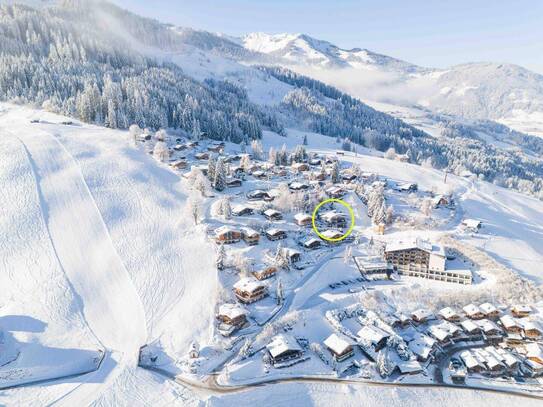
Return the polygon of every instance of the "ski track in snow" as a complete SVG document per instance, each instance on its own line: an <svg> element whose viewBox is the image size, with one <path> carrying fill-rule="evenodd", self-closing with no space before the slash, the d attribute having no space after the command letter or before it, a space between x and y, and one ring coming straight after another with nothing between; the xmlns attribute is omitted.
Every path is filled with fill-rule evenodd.
<svg viewBox="0 0 543 407"><path fill-rule="evenodd" d="M125 268L113 246L107 230L75 160L55 137L45 133L29 135L21 135L20 139L28 153L36 178L43 214L56 255L74 290L79 297L84 317L93 333L108 352L101 368L97 371L86 376L83 382L57 401L62 405L90 404L126 369L136 369L138 350L147 338L144 311L139 297Z"/></svg>

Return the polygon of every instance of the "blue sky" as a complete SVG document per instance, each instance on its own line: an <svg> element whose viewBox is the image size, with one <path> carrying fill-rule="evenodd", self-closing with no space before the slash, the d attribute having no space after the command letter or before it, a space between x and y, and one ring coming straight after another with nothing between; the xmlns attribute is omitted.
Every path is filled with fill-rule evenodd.
<svg viewBox="0 0 543 407"><path fill-rule="evenodd" d="M343 48L365 48L424 66L441 67L467 62L486 61L516 63L543 74L543 0L470 0L443 1L435 0L382 0L378 1L350 0L325 1L321 0L225 0L221 1L205 0L114 0L117 4L140 14L174 24L239 36L249 32L260 31L269 33L300 32L329 41Z"/></svg>

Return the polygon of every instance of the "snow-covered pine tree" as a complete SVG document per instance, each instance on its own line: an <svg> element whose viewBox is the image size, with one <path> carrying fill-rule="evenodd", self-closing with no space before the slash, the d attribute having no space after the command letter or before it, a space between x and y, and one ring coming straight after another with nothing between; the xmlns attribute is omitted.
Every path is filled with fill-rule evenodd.
<svg viewBox="0 0 543 407"><path fill-rule="evenodd" d="M215 177L215 172L217 164L217 160L214 154L210 154L208 160L207 167L208 165L208 171L207 175L209 180L214 181Z"/></svg>
<svg viewBox="0 0 543 407"><path fill-rule="evenodd" d="M336 161L332 164L331 175L331 179L332 183L336 184L341 182L341 177L339 169L339 165L337 161Z"/></svg>
<svg viewBox="0 0 543 407"><path fill-rule="evenodd" d="M226 254L223 243L218 247L216 261L216 266L218 270L223 270L225 266L226 256Z"/></svg>
<svg viewBox="0 0 543 407"><path fill-rule="evenodd" d="M284 296L283 287L281 279L279 278L277 282L276 291L277 305L279 305L283 302Z"/></svg>
<svg viewBox="0 0 543 407"><path fill-rule="evenodd" d="M135 146L137 144L138 138L142 133L142 129L136 124L132 124L129 128L129 137L131 144Z"/></svg>
<svg viewBox="0 0 543 407"><path fill-rule="evenodd" d="M213 182L213 188L217 190L218 191L223 191L226 187L226 171L225 164L223 158L219 158L217 161Z"/></svg>
<svg viewBox="0 0 543 407"><path fill-rule="evenodd" d="M376 225L382 225L386 224L386 211L384 203L383 202L373 211L372 220L375 226Z"/></svg>
<svg viewBox="0 0 543 407"><path fill-rule="evenodd" d="M286 144L283 144L280 151L278 155L279 157L279 165L288 165L288 153L287 149Z"/></svg>
<svg viewBox="0 0 543 407"><path fill-rule="evenodd" d="M274 148L272 147L270 147L268 156L268 160L271 164L275 165L277 160L277 154Z"/></svg>
<svg viewBox="0 0 543 407"><path fill-rule="evenodd" d="M158 141L155 145L153 151L153 157L157 160L163 162L167 162L169 159L169 151L167 146L165 142L161 141Z"/></svg>
<svg viewBox="0 0 543 407"><path fill-rule="evenodd" d="M221 203L222 210L222 215L225 220L231 219L232 215L232 211L229 197L226 196L222 198L222 205Z"/></svg>
<svg viewBox="0 0 543 407"><path fill-rule="evenodd" d="M264 152L263 151L262 143L258 140L253 140L251 143L251 147L253 155L254 160L261 160L263 157Z"/></svg>

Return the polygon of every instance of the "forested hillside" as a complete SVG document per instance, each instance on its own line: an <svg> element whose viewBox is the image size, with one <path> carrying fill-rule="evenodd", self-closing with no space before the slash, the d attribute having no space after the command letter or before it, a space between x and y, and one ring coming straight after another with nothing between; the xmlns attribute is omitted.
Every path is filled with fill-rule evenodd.
<svg viewBox="0 0 543 407"><path fill-rule="evenodd" d="M186 75L177 64L164 61L157 56L166 51L183 52L183 47L190 46L236 57L240 53L249 52L228 39L187 29L177 29L123 10L109 3L69 0L59 6L36 9L21 5L0 5L0 99L30 104L111 128L126 128L133 123L156 130L167 127L180 129L190 134L206 133L210 138L238 143L260 138L264 127L283 135L285 126L313 131L370 147L384 152L392 148L398 153L407 154L412 163L425 164L459 173L468 171L484 179L539 196L543 188L543 167L540 159L522 153L500 149L480 139L473 130L452 123L446 124L448 136L436 139L396 118L376 110L333 87L282 68L261 66L255 68L293 88L277 106L259 106L249 99L247 91L229 80L217 79L196 80ZM540 152L540 146L533 145L533 151Z"/></svg>
<svg viewBox="0 0 543 407"><path fill-rule="evenodd" d="M227 83L217 81L202 83L187 77L177 65L162 63L138 53L127 39L100 28L98 14L84 4L75 7L49 8L39 11L23 6L0 6L0 96L5 100L34 104L93 123L101 124L113 128L125 128L132 123L151 128L173 127L192 132L206 132L212 138L236 141L261 137L261 125L275 127L275 119L250 103L242 90Z"/></svg>

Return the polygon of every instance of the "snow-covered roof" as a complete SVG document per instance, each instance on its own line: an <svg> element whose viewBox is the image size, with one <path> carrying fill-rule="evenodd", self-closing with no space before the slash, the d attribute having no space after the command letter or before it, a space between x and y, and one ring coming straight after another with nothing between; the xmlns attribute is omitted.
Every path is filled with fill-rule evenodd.
<svg viewBox="0 0 543 407"><path fill-rule="evenodd" d="M479 327L471 320L465 320L460 323L463 329L467 332L475 332L479 330Z"/></svg>
<svg viewBox="0 0 543 407"><path fill-rule="evenodd" d="M342 219L345 219L345 214L338 212L334 210L330 210L330 211L325 212L319 216L327 222L330 222Z"/></svg>
<svg viewBox="0 0 543 407"><path fill-rule="evenodd" d="M320 240L319 240L316 238L311 238L309 239L303 243L305 247L306 246L310 246L315 243L316 243L320 244Z"/></svg>
<svg viewBox="0 0 543 407"><path fill-rule="evenodd" d="M304 213L298 213L294 215L294 219L297 221L305 221L310 220L312 219L311 215Z"/></svg>
<svg viewBox="0 0 543 407"><path fill-rule="evenodd" d="M415 354L420 356L424 359L428 358L435 344L435 340L426 335L421 334L419 333L408 345L409 349Z"/></svg>
<svg viewBox="0 0 543 407"><path fill-rule="evenodd" d="M422 367L420 363L419 362L415 360L410 360L412 359L405 361L400 359L399 361L398 359L397 365L399 369L402 374L408 374L420 372L422 371Z"/></svg>
<svg viewBox="0 0 543 407"><path fill-rule="evenodd" d="M308 188L309 186L308 184L304 182L295 181L290 184L290 188L295 189L299 189Z"/></svg>
<svg viewBox="0 0 543 407"><path fill-rule="evenodd" d="M449 330L445 330L438 326L434 325L431 325L427 330L428 333L433 337L440 341L444 341L447 340L450 335L448 331Z"/></svg>
<svg viewBox="0 0 543 407"><path fill-rule="evenodd" d="M282 249L282 251L287 257L291 257L297 255L301 255L301 252L295 249L288 247L286 247Z"/></svg>
<svg viewBox="0 0 543 407"><path fill-rule="evenodd" d="M487 302L487 303L480 304L479 307L484 313L488 315L489 314L494 313L499 310L492 304Z"/></svg>
<svg viewBox="0 0 543 407"><path fill-rule="evenodd" d="M290 336L281 334L274 337L271 341L266 347L272 357L275 358L288 351L297 351L301 352L302 350L295 340Z"/></svg>
<svg viewBox="0 0 543 407"><path fill-rule="evenodd" d="M485 363L488 367L488 368L492 370L497 367L502 366L501 362L498 360L492 355L487 353L488 354L484 355Z"/></svg>
<svg viewBox="0 0 543 407"><path fill-rule="evenodd" d="M453 335L460 331L460 328L456 325L448 321L441 321L441 323L437 325L440 329L447 331L450 334L448 335Z"/></svg>
<svg viewBox="0 0 543 407"><path fill-rule="evenodd" d="M518 321L516 319L509 315L505 315L501 317L500 316L500 321L503 326L507 329L509 329L515 327L520 327L520 325Z"/></svg>
<svg viewBox="0 0 543 407"><path fill-rule="evenodd" d="M523 328L525 331L530 330L534 330L540 332L540 333L543 332L543 329L540 323L533 321L528 320L526 321L522 320L520 321L522 324Z"/></svg>
<svg viewBox="0 0 543 407"><path fill-rule="evenodd" d="M337 334L333 333L324 341L324 344L336 354L339 355L346 353L351 347L351 345L345 340L339 337Z"/></svg>
<svg viewBox="0 0 543 407"><path fill-rule="evenodd" d="M434 245L430 242L419 238L414 238L403 241L399 240L387 243L386 248L386 252L404 251L405 250L417 249L425 251L429 253L438 255L445 258L445 252L443 247L438 245Z"/></svg>
<svg viewBox="0 0 543 407"><path fill-rule="evenodd" d="M486 333L493 331L501 331L501 329L493 322L487 319L482 319L484 320L475 321L476 325L477 325Z"/></svg>
<svg viewBox="0 0 543 407"><path fill-rule="evenodd" d="M239 233L238 230L232 227L227 225L224 225L214 230L216 236L219 236L228 233Z"/></svg>
<svg viewBox="0 0 543 407"><path fill-rule="evenodd" d="M469 316L473 316L477 314L483 314L483 313L479 307L477 305L473 304L469 304L463 307L463 311Z"/></svg>
<svg viewBox="0 0 543 407"><path fill-rule="evenodd" d="M343 192L343 189L341 187L335 186L333 186L326 189L327 194L328 193L338 193Z"/></svg>
<svg viewBox="0 0 543 407"><path fill-rule="evenodd" d="M463 225L469 228L476 229L480 228L481 224L481 221L473 219L464 219L462 222Z"/></svg>
<svg viewBox="0 0 543 407"><path fill-rule="evenodd" d="M230 319L234 319L247 314L247 313L242 307L237 304L226 303L219 306L219 315L225 316Z"/></svg>
<svg viewBox="0 0 543 407"><path fill-rule="evenodd" d="M266 217L267 216L281 215L281 213L279 211L270 208L270 209L265 210L263 213Z"/></svg>
<svg viewBox="0 0 543 407"><path fill-rule="evenodd" d="M471 369L481 365L480 364L473 354L468 350L467 350L460 353L460 357L468 369Z"/></svg>
<svg viewBox="0 0 543 407"><path fill-rule="evenodd" d="M331 229L324 230L326 231L321 232L321 235L329 239L336 239L342 237L344 234L339 231Z"/></svg>
<svg viewBox="0 0 543 407"><path fill-rule="evenodd" d="M525 313L531 313L532 310L530 306L529 305L517 304L515 306L514 304L511 308L514 312Z"/></svg>
<svg viewBox="0 0 543 407"><path fill-rule="evenodd" d="M242 279L241 279L233 285L234 289L242 291L251 292L253 292L263 287L265 287L266 286L257 280L252 278L244 278Z"/></svg>
<svg viewBox="0 0 543 407"><path fill-rule="evenodd" d="M446 319L455 318L453 317L458 317L459 315L453 308L449 307L445 307L439 311L439 315Z"/></svg>
<svg viewBox="0 0 543 407"><path fill-rule="evenodd" d="M241 227L240 230L244 235L250 237L254 237L259 236L259 233L255 230L249 227Z"/></svg>
<svg viewBox="0 0 543 407"><path fill-rule="evenodd" d="M537 358L543 360L543 348L540 344L533 342L525 344L526 353L526 357L529 358Z"/></svg>
<svg viewBox="0 0 543 407"><path fill-rule="evenodd" d="M275 228L271 228L266 231L266 233L272 236L284 233L286 233L286 231L279 229Z"/></svg>
<svg viewBox="0 0 543 407"><path fill-rule="evenodd" d="M387 338L391 335L376 326L368 325L364 325L362 329L358 331L357 336L363 341L375 344L380 342L382 340Z"/></svg>
<svg viewBox="0 0 543 407"><path fill-rule="evenodd" d="M412 314L412 318L421 321L430 319L434 318L434 316L432 312L426 309L418 309L414 311L413 310Z"/></svg>
<svg viewBox="0 0 543 407"><path fill-rule="evenodd" d="M250 191L246 194L249 196L269 195L267 191L261 190L259 189L255 189L257 190Z"/></svg>
<svg viewBox="0 0 543 407"><path fill-rule="evenodd" d="M251 209L253 208L247 205L245 205L239 204L232 207L232 212L235 213L239 213L247 209Z"/></svg>

